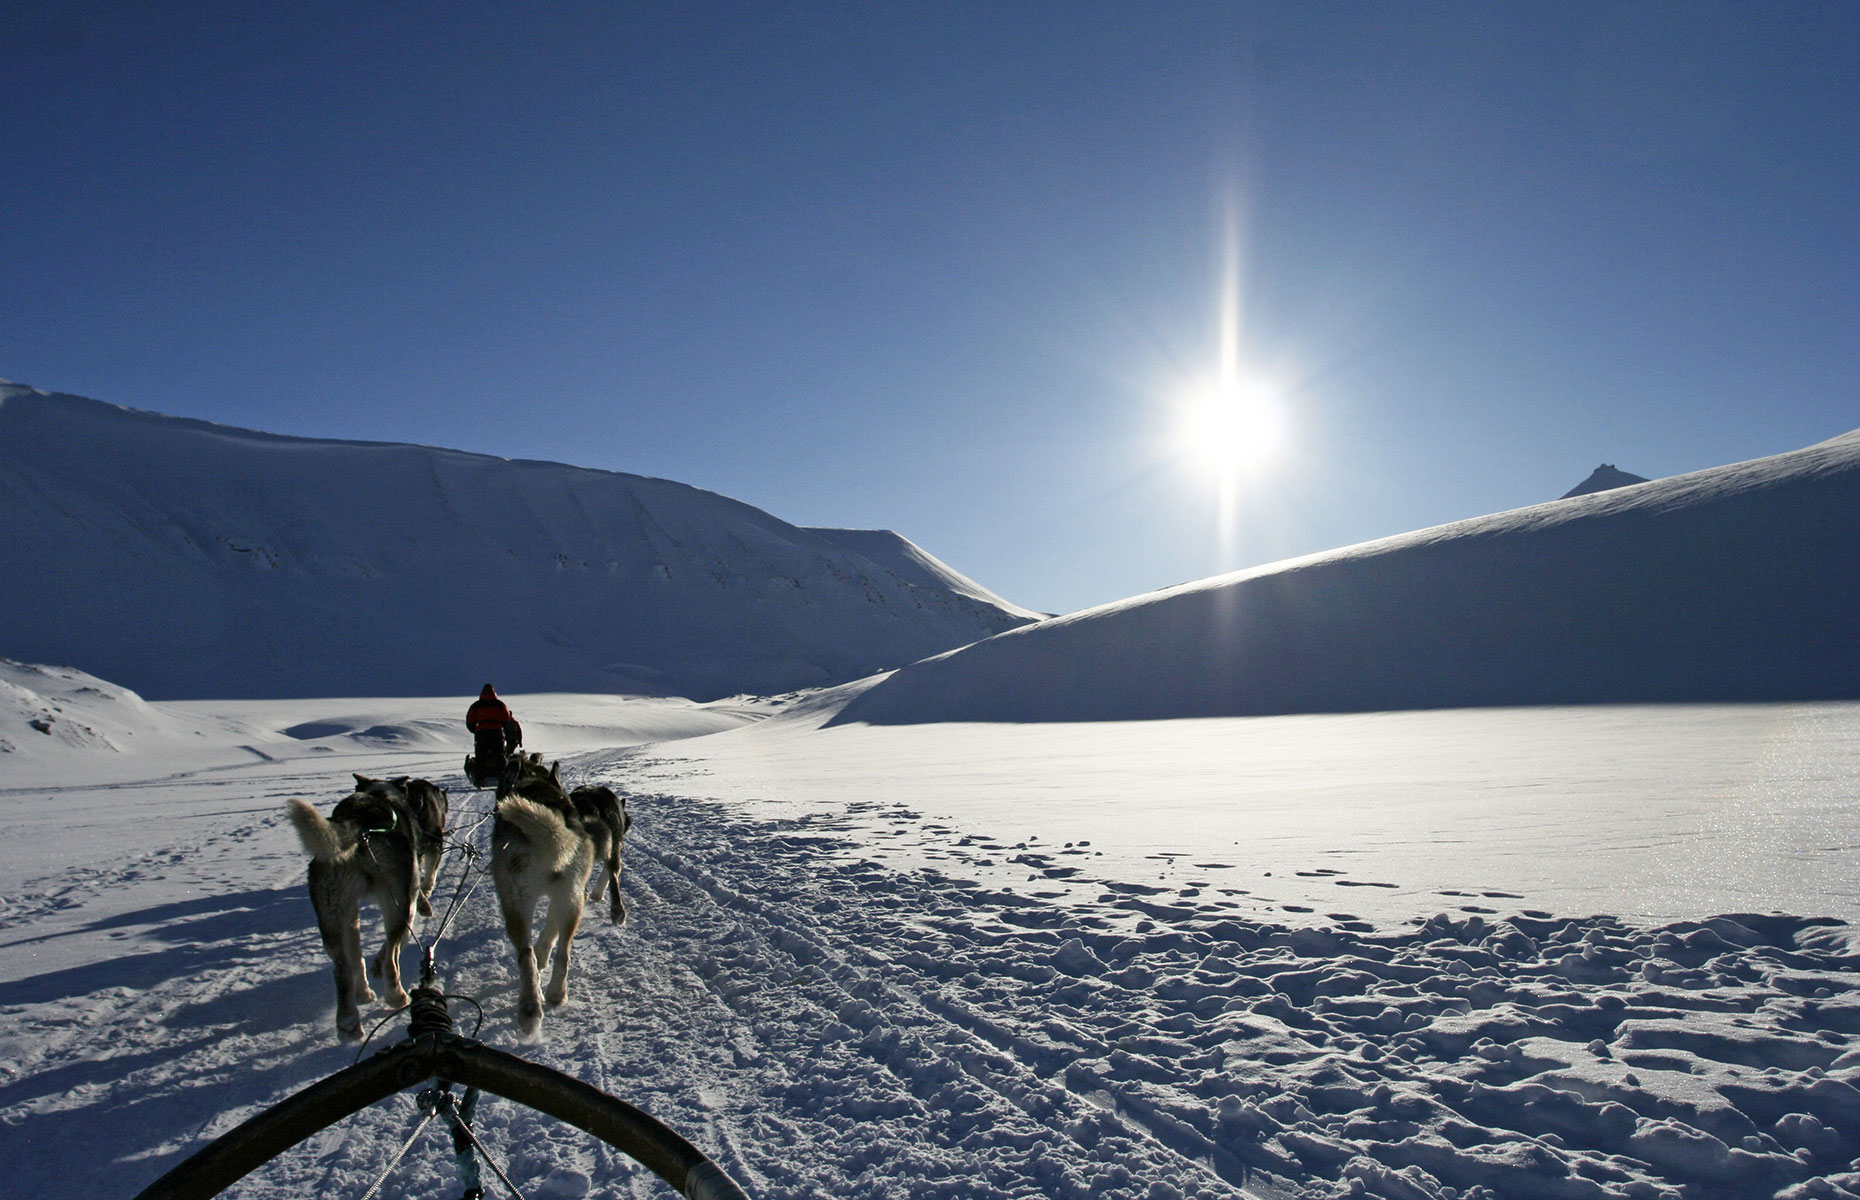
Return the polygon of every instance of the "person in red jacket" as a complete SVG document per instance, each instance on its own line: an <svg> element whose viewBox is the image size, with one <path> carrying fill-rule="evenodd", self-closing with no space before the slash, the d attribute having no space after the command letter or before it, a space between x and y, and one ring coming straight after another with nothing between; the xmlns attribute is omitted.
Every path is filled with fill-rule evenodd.
<svg viewBox="0 0 1860 1200"><path fill-rule="evenodd" d="M486 683L479 697L468 709L465 721L475 740L475 774L482 778L501 773L508 752L516 749L522 742L521 727L510 710L496 694L492 685Z"/></svg>

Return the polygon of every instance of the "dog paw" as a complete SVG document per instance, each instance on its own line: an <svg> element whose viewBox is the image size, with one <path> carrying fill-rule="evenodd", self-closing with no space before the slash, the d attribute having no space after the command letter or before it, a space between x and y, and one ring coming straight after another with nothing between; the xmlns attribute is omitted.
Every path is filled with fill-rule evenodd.
<svg viewBox="0 0 1860 1200"><path fill-rule="evenodd" d="M540 1006L530 1002L525 1002L518 1007L517 1024L520 1037L526 1042L533 1042L539 1039L542 1020L542 1012Z"/></svg>
<svg viewBox="0 0 1860 1200"><path fill-rule="evenodd" d="M359 1015L351 1019L339 1019L337 1023L337 1029L339 1040L350 1043L361 1042L363 1035Z"/></svg>
<svg viewBox="0 0 1860 1200"><path fill-rule="evenodd" d="M428 918L432 917L434 913L433 907L429 901L425 896L420 896L417 902L417 908L420 916Z"/></svg>
<svg viewBox="0 0 1860 1200"><path fill-rule="evenodd" d="M398 989L387 994L385 1002L390 1009L397 1009L407 1007L410 1003L410 997L405 991Z"/></svg>
<svg viewBox="0 0 1860 1200"><path fill-rule="evenodd" d="M627 910L623 904L617 902L612 905L610 912L610 916L615 924L624 924L627 918Z"/></svg>
<svg viewBox="0 0 1860 1200"><path fill-rule="evenodd" d="M374 1002L377 998L376 994L369 986L364 986L356 993L356 997L359 1003L367 1003Z"/></svg>

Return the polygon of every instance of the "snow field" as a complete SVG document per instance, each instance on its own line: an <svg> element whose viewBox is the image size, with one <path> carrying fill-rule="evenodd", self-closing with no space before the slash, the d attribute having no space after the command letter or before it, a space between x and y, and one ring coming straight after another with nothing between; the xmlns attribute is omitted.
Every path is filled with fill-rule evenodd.
<svg viewBox="0 0 1860 1200"><path fill-rule="evenodd" d="M720 801L733 754L769 765L780 745L825 735L769 729L571 759L564 777L627 790L635 822L622 875L631 921L616 928L591 904L576 942L568 1005L546 1014L542 1045L516 1044L513 960L487 881L476 888L440 948L442 984L484 1006L483 1039L566 1071L643 1107L714 1157L758 1197L1035 1197L1164 1200L1231 1196L1453 1200L1614 1197L1713 1200L1860 1196L1860 961L1845 923L1773 914L1633 922L1468 893L1454 911L1411 921L1367 920L1330 906L1271 905L1219 882L1231 864L1184 857L1141 879L1095 845L1008 840L980 808L928 816L903 787L816 805ZM457 753L353 732L414 726L413 702L368 702L228 717L202 768L150 750L144 779L94 747L98 781L44 771L0 790L0 807L22 848L0 871L0 1151L10 1191L59 1200L130 1194L212 1136L354 1059L333 1037L333 990L304 887L304 859L280 814L288 797L334 803L351 772L425 775L451 789L455 831L471 830L490 802L455 775ZM529 1197L665 1196L660 1182L578 1131L494 1097L480 1108L479 1133ZM369 1109L269 1165L237 1193L252 1200L364 1193L414 1127L410 1102ZM446 1137L430 1128L381 1195L447 1195L457 1185ZM1377 901L1396 893L1312 873L1299 885ZM454 855L434 897L441 912L462 878ZM265 739L307 723L348 732ZM461 999L452 1012L468 1034L477 1014Z"/></svg>
<svg viewBox="0 0 1860 1200"><path fill-rule="evenodd" d="M1611 705L1055 724L818 725L819 715L796 709L736 731L615 753L613 766L635 790L713 799L746 816L813 812L868 817L847 830L873 856L901 867L937 866L955 875L1090 897L1093 878L1225 896L1249 918L1304 923L1342 912L1386 928L1445 910L1488 917L1518 909L1613 915L1645 925L1731 912L1776 910L1860 921L1851 847L1860 841L1860 702L1744 705ZM882 815L901 805L924 819L898 823Z"/></svg>

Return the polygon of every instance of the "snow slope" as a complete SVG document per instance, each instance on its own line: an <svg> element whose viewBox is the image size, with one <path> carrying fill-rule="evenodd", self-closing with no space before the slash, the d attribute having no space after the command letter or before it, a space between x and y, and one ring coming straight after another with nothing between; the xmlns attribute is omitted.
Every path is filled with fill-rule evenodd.
<svg viewBox="0 0 1860 1200"><path fill-rule="evenodd" d="M811 527L806 530L886 568L899 578L923 587L947 590L1029 620L1036 620L1048 615L1015 605L950 567L909 540L891 531Z"/></svg>
<svg viewBox="0 0 1860 1200"><path fill-rule="evenodd" d="M484 1004L482 1038L611 1090L680 1130L764 1200L1055 1197L1065 1200L1382 1197L1386 1200L1801 1200L1860 1196L1860 963L1851 928L1812 912L1683 912L1641 922L1484 891L1409 891L1377 921L1358 906L1389 903L1376 857L1429 832L1365 819L1366 801L1395 805L1443 775L1464 801L1457 836L1432 856L1437 878L1500 861L1485 844L1523 835L1520 808L1556 817L1561 797L1613 785L1616 825L1547 846L1552 861L1591 845L1625 857L1687 842L1744 802L1795 803L1811 778L1852 794L1860 705L1803 706L1781 737L1775 706L1585 710L1574 733L1547 710L998 727L818 728L819 718L773 718L712 736L592 753L568 763L569 778L623 787L636 820L622 877L632 918L623 928L591 914L578 941L568 1006L547 1016L545 1045L516 1044L512 956L487 886L476 891L437 951L446 987ZM211 1136L353 1060L332 1038L330 981L304 890L302 855L280 814L287 797L334 802L352 772L429 775L452 788L456 834L471 838L487 801L456 776L457 747L354 737L356 721L412 730L431 717L427 700L152 705L198 743L91 749L30 784L0 780L11 851L0 863L0 1141L9 1193L61 1200L131 1194ZM666 1196L666 1188L573 1130L507 1102L486 1099L478 1132L527 1197ZM408 1103L378 1104L277 1160L240 1188L246 1200L365 1193L414 1127ZM1302 772L1223 796L1209 784L1299 723L1306 770L1338 746L1379 746L1389 768L1348 788L1311 788L1270 814L1263 802ZM449 1144L429 1130L380 1193L389 1198L456 1194ZM1210 845L1193 809L1217 804L1259 810L1279 835L1262 845ZM1853 805L1784 823L1803 855L1860 841ZM571 730L612 718L611 698L515 698ZM1506 727L1539 745L1536 796L1493 765ZM1728 839L1694 866L1733 874L1744 865ZM1104 772L1121 761L1122 821L1106 817ZM1621 775L1619 761L1664 757L1695 769ZM442 902L466 879L455 852L440 879ZM1778 772L1749 771L1767 745Z"/></svg>
<svg viewBox="0 0 1860 1200"><path fill-rule="evenodd" d="M90 751L100 750L115 756L136 750L138 743L176 740L193 731L180 718L149 705L133 692L73 669L24 664L0 658L0 763L6 763L16 779L28 762L58 770L81 763L88 775L97 770Z"/></svg>
<svg viewBox="0 0 1860 1200"><path fill-rule="evenodd" d="M705 698L833 683L899 665L1023 623L1031 616L965 581L955 587L915 566L900 573L832 540L715 494L664 480L415 446L294 439L137 411L71 396L0 384L0 548L17 568L0 576L0 654L75 665L159 698L469 694L489 678L504 690L645 692ZM935 562L893 535L886 548L894 561Z"/></svg>
<svg viewBox="0 0 1860 1200"><path fill-rule="evenodd" d="M873 722L1094 720L1488 705L1860 698L1860 431L1803 450L1437 527L1201 581L1028 626L900 670L846 707L840 720Z"/></svg>

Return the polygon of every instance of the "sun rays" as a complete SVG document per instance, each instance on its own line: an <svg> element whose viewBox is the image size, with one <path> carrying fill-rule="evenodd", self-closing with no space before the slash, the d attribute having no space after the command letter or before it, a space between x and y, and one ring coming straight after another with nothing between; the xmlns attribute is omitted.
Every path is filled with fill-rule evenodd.
<svg viewBox="0 0 1860 1200"><path fill-rule="evenodd" d="M1219 216L1218 298L1216 306L1216 361L1213 368L1174 386L1171 407L1173 454L1188 484L1208 491L1216 506L1217 560L1224 570L1236 564L1240 551L1241 531L1291 447L1294 429L1284 386L1249 353L1244 334L1242 227L1238 190L1230 186L1223 193Z"/></svg>

